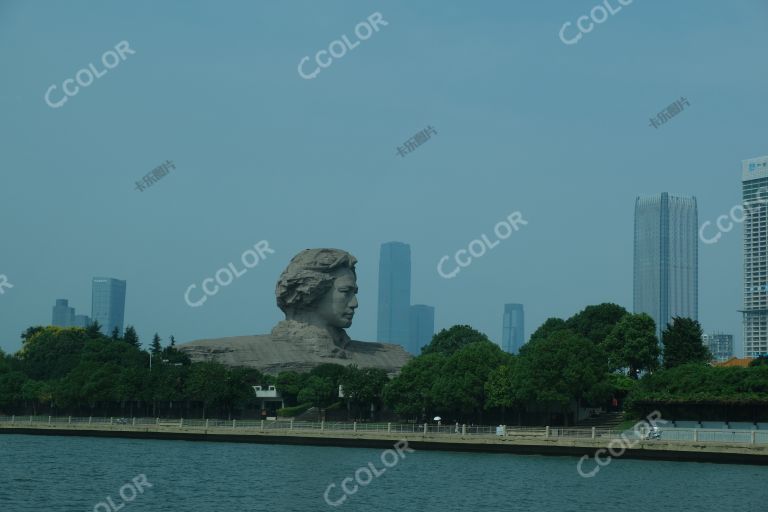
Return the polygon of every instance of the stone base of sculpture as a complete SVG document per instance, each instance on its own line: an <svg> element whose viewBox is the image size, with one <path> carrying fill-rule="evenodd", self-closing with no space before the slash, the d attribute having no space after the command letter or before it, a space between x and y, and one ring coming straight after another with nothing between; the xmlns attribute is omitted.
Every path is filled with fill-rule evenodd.
<svg viewBox="0 0 768 512"><path fill-rule="evenodd" d="M357 341L351 339L344 333L346 339L339 343L323 329L293 321L287 320L277 324L270 335L242 336L216 339L203 339L179 345L178 348L187 354L194 362L205 361L216 361L228 366L242 366L255 368L267 374L274 375L284 371L307 372L321 364L330 363L345 365L356 365L361 368L382 368L391 376L396 375L411 357L400 345Z"/></svg>

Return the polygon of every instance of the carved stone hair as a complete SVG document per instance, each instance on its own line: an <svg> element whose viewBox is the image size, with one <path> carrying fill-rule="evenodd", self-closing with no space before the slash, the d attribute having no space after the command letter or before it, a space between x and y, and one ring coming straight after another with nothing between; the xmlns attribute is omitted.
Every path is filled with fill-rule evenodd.
<svg viewBox="0 0 768 512"><path fill-rule="evenodd" d="M346 251L336 249L322 248L320 249L307 249L294 256L280 276L275 289L277 305L286 314L290 311L311 309L316 302L329 291L335 278L333 274L337 269L348 268L354 273L357 259Z"/></svg>

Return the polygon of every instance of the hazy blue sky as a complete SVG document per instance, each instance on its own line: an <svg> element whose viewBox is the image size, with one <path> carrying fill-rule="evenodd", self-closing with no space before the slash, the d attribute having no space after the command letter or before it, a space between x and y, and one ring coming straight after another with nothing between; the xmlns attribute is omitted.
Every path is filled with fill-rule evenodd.
<svg viewBox="0 0 768 512"><path fill-rule="evenodd" d="M274 302L274 283L292 255L307 247L345 248L359 258L360 307L350 334L365 341L375 338L378 253L381 242L396 240L411 243L413 258L412 302L435 305L437 328L467 322L499 341L504 302L524 302L528 335L549 316L567 317L588 305L610 300L631 309L634 197L664 191L697 196L701 222L714 219L740 201L741 160L768 154L767 1L636 0L569 47L557 37L562 24L589 12L598 0L450 2L232 1L31 2L1 0L0 5L0 141L0 271L14 287L0 295L0 348L15 352L26 326L49 323L55 298L68 298L80 313L90 314L91 277L101 275L128 280L126 323L135 325L145 344L155 331L183 342L199 338L264 333L282 317ZM741 229L737 228L713 245L700 245L700 318L705 329L731 332L741 343ZM530 223L449 281L436 274L437 260L462 248L516 210ZM198 308L190 308L182 298L187 287L210 276L263 238L276 252ZM298 77L297 65L345 34L354 42L354 26L378 10L389 24L309 81ZM135 53L55 110L43 100L49 85L60 85L90 63L103 70L101 55L125 39ZM404 159L396 154L396 147L429 124L439 133ZM691 106L657 130L649 126L649 118L684 95ZM141 193L133 184L167 158L177 169Z"/></svg>

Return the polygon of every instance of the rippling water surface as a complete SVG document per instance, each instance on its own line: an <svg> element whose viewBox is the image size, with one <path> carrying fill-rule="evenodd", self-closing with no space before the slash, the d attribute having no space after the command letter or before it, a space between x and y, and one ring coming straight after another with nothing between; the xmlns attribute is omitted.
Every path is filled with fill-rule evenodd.
<svg viewBox="0 0 768 512"><path fill-rule="evenodd" d="M225 511L430 511L586 511L695 510L700 512L737 510L744 512L768 510L768 467L624 460L615 460L590 479L581 478L576 470L577 458L417 451L409 454L335 508L327 505L322 495L331 483L336 483L329 496L333 501L342 498L341 481L371 461L378 471L384 467L381 461L382 450L346 448L10 435L0 435L0 512L51 511L106 511L110 505L97 505L110 499L121 512L158 511L202 512ZM120 488L142 473L153 486L128 503L120 499ZM124 495L131 497L131 489L123 488ZM362 470L359 477L364 480L369 476Z"/></svg>

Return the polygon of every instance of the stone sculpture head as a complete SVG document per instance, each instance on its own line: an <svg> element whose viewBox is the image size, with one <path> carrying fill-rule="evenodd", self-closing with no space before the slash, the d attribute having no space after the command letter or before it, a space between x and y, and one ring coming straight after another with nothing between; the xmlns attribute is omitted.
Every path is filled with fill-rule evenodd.
<svg viewBox="0 0 768 512"><path fill-rule="evenodd" d="M344 250L322 248L324 249L306 249L293 257L287 267L282 273L276 285L277 306L286 314L286 319L331 330L342 330L351 326L355 310L358 306L356 295L358 291L355 270L356 258Z"/></svg>

